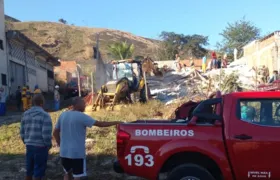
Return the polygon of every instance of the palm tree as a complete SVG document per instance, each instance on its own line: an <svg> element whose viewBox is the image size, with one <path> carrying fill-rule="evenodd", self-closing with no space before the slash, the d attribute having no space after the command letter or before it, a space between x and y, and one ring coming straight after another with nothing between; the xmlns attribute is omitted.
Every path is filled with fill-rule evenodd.
<svg viewBox="0 0 280 180"><path fill-rule="evenodd" d="M118 60L129 59L127 58L132 58L132 57L134 50L134 46L133 44L129 44L125 41L126 42L116 42L108 46L108 50L113 58Z"/></svg>

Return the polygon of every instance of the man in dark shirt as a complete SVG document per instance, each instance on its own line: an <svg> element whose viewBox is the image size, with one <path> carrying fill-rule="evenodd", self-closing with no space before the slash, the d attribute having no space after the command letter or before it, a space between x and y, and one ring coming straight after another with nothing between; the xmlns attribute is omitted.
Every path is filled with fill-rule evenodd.
<svg viewBox="0 0 280 180"><path fill-rule="evenodd" d="M274 72L273 70L273 76L270 78L269 83L273 83L275 81L279 79L278 72L276 69Z"/></svg>
<svg viewBox="0 0 280 180"><path fill-rule="evenodd" d="M19 85L18 88L16 92L16 96L17 106L18 111L21 111L21 100L22 102L21 97L21 88Z"/></svg>

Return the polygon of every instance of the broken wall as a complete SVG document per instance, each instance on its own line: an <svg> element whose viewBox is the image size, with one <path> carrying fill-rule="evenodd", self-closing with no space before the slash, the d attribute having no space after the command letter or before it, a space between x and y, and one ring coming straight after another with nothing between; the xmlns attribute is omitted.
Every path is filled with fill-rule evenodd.
<svg viewBox="0 0 280 180"><path fill-rule="evenodd" d="M274 35L265 39L253 42L244 47L244 57L246 60L249 67L253 67L255 66L259 67L264 65L269 68L270 74L272 74L273 70L280 70L280 58L279 54L278 49L280 45L280 40L278 35Z"/></svg>
<svg viewBox="0 0 280 180"><path fill-rule="evenodd" d="M111 68L107 66L103 61L104 60L98 59L100 60L93 60L95 65L95 86L96 90L100 89L102 85L104 85L108 80L110 76L109 74L108 76L108 70L106 69Z"/></svg>

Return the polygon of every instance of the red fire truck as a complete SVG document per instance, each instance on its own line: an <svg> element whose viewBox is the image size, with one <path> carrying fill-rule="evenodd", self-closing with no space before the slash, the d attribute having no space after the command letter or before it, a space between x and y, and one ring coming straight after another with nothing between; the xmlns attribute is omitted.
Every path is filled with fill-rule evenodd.
<svg viewBox="0 0 280 180"><path fill-rule="evenodd" d="M277 80L272 83L268 84L262 84L257 87L257 90L260 91L280 91L280 80Z"/></svg>

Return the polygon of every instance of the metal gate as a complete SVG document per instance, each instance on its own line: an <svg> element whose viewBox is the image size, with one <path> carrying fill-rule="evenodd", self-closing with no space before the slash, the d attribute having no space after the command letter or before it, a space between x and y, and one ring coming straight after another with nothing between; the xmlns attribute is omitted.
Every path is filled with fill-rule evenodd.
<svg viewBox="0 0 280 180"><path fill-rule="evenodd" d="M10 77L9 79L11 83L11 89L10 93L12 94L16 92L18 86L22 86L21 87L26 83L25 80L25 70L24 66L14 62L10 61Z"/></svg>

